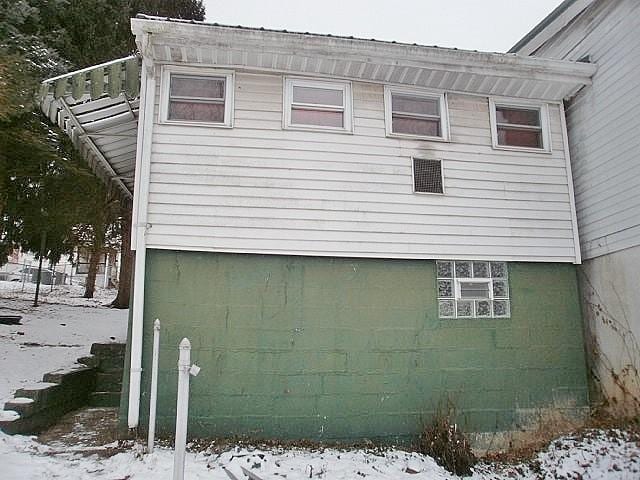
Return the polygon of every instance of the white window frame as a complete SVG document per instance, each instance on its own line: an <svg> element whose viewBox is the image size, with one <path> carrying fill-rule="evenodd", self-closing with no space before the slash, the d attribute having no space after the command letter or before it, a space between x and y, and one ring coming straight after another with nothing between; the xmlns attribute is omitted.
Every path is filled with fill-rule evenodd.
<svg viewBox="0 0 640 480"><path fill-rule="evenodd" d="M234 115L234 83L235 76L233 71L198 67L190 67L171 65L163 65L161 74L160 97L159 122L164 124L183 125L225 128L232 128ZM190 120L168 119L169 107L170 81L172 74L199 77L213 77L225 79L224 117L224 122L188 121Z"/></svg>
<svg viewBox="0 0 640 480"><path fill-rule="evenodd" d="M444 161L443 159L433 158L435 159L423 158L425 157L411 156L412 186L412 193L419 195L436 195L441 196L445 195L446 191L445 186ZM415 178L415 160L425 160L440 161L442 192L426 192L416 191Z"/></svg>
<svg viewBox="0 0 640 480"><path fill-rule="evenodd" d="M445 92L437 92L412 88L406 88L389 85L384 85L384 92L385 120L386 132L386 136L391 137L400 137L449 142L450 140L450 132L447 96ZM431 136L419 135L397 132L393 132L392 117L392 94L404 95L431 99L435 99L439 101L440 117L440 124L441 136Z"/></svg>
<svg viewBox="0 0 640 480"><path fill-rule="evenodd" d="M536 153L551 153L550 128L550 122L548 106L546 103L504 99L496 98L489 98L489 106L492 141L492 145L494 149L501 150L522 151ZM496 112L496 107L501 107L517 109L535 110L539 110L540 126L543 146L541 148L500 145L498 142L498 126Z"/></svg>
<svg viewBox="0 0 640 480"><path fill-rule="evenodd" d="M455 289L454 294L456 300L493 300L493 283L491 278L479 277L481 278L455 278ZM461 283L484 283L488 285L489 298L481 297L463 298L461 292Z"/></svg>
<svg viewBox="0 0 640 480"><path fill-rule="evenodd" d="M295 77L285 77L283 87L283 128L294 130L326 131L340 133L353 133L353 111L352 84L348 81L329 81L318 79ZM339 90L343 92L343 104L342 108L336 108L336 106L315 104L304 104L311 109L331 111L343 111L343 127L337 127L317 125L291 124L291 115L293 100L293 90L294 86Z"/></svg>

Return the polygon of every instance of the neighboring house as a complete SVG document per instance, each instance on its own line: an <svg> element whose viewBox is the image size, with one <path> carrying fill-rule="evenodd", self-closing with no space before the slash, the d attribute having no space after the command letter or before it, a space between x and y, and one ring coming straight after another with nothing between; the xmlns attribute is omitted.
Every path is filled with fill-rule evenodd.
<svg viewBox="0 0 640 480"><path fill-rule="evenodd" d="M580 257L562 101L589 84L596 67L588 64L322 35L224 26L140 16L131 22L142 55L141 98L137 97L138 62L131 57L48 81L43 85L43 111L66 130L99 174L133 198L136 270L127 366L128 391L122 409L131 428L147 422L153 320L162 320L158 420L161 431L173 430L176 395L178 342L188 336L193 344L192 358L203 370L192 382L189 431L194 436L243 435L324 440L411 438L436 411L453 404L466 431L491 432L522 428L547 410L577 413L589 404L576 270Z"/></svg>
<svg viewBox="0 0 640 480"><path fill-rule="evenodd" d="M640 245L640 2L633 0L598 1L593 0L570 0L565 2L511 50L520 54L557 59L591 62L599 66L592 85L587 86L567 104L566 110L583 265L579 268L584 318L587 328L587 344L593 376L613 411L634 416L640 412Z"/></svg>

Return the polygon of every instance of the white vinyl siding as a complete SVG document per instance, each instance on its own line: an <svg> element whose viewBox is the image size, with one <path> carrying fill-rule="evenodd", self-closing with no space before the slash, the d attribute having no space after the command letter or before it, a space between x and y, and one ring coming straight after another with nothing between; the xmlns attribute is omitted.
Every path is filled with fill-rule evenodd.
<svg viewBox="0 0 640 480"><path fill-rule="evenodd" d="M492 150L487 98L455 94L448 95L452 143L386 137L383 85L353 82L353 136L341 133L289 130L282 129L283 75L235 72L235 116L233 129L194 128L180 125L155 124L153 130L147 244L149 248L258 253L393 258L439 258L573 262L575 258L569 193L558 106L550 105L552 155L542 155ZM443 160L446 195L417 195L413 194L412 157Z"/></svg>
<svg viewBox="0 0 640 480"><path fill-rule="evenodd" d="M576 60L588 55L590 60L599 66L593 78L593 84L584 88L567 107L567 119L581 247L584 259L588 259L640 245L640 115L640 55L640 3L635 0L625 0L617 2L598 2L575 20L571 25L545 45L536 55L547 57Z"/></svg>

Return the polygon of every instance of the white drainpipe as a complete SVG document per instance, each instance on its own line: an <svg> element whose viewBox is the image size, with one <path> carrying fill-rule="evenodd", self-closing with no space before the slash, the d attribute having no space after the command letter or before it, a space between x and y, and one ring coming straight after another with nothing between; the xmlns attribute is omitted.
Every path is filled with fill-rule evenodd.
<svg viewBox="0 0 640 480"><path fill-rule="evenodd" d="M138 120L138 139L137 143L135 189L136 197L134 203L132 238L132 244L135 248L135 269L132 314L131 347L128 410L128 428L138 427L139 419L142 361L143 328L146 250L147 210L148 200L153 117L156 83L153 63L147 56L147 49L149 45L149 34L143 37L141 52L143 52L143 66L141 74L141 87L140 106Z"/></svg>

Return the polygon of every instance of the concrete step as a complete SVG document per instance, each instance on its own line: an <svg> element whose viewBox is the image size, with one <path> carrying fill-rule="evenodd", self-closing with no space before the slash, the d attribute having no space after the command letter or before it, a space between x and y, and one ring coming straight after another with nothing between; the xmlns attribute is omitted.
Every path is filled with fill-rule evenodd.
<svg viewBox="0 0 640 480"><path fill-rule="evenodd" d="M112 372L98 372L96 376L96 380L95 391L106 392L113 392L120 391L122 386L123 374L123 370Z"/></svg>
<svg viewBox="0 0 640 480"><path fill-rule="evenodd" d="M92 343L90 354L102 357L115 356L125 356L126 345L123 343Z"/></svg>
<svg viewBox="0 0 640 480"><path fill-rule="evenodd" d="M87 356L81 357L77 359L77 362L91 368L97 368L99 362L99 358L93 355L89 355Z"/></svg>
<svg viewBox="0 0 640 480"><path fill-rule="evenodd" d="M34 434L55 423L64 414L85 405L94 386L96 373L94 369L84 366L78 366L68 369L63 369L45 374L42 381L17 390L14 399L6 403L4 409L13 411L18 413L20 417L9 422L0 422L0 427L7 433Z"/></svg>
<svg viewBox="0 0 640 480"><path fill-rule="evenodd" d="M89 405L95 407L118 407L120 403L121 392L97 392L90 393L89 398Z"/></svg>

